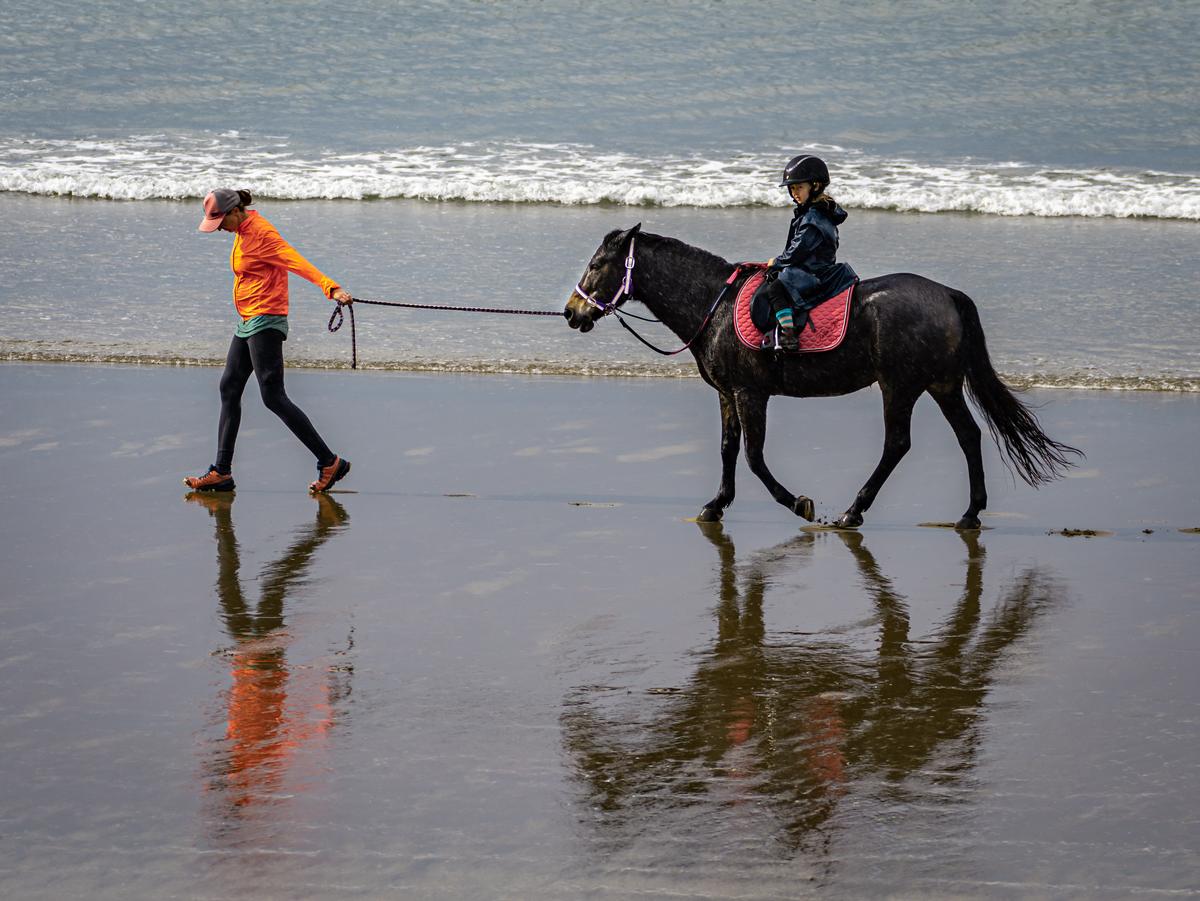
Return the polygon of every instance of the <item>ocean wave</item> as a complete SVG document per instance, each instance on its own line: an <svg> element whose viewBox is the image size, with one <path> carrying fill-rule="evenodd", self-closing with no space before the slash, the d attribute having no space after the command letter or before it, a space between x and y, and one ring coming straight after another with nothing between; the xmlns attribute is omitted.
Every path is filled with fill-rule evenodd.
<svg viewBox="0 0 1200 901"><path fill-rule="evenodd" d="M576 144L477 143L358 152L297 152L286 139L251 138L234 133L215 137L148 135L115 140L0 139L0 192L122 200L195 199L219 183L249 188L259 197L278 199L405 199L444 201L723 208L788 205L789 199L775 186L779 163L791 151L773 148L760 153L648 158ZM967 160L945 163L883 159L849 148L813 145L806 148L829 158L838 200L851 208L933 213L955 211L1017 216L1149 217L1200 221L1200 175L1111 169L1054 169L1021 163Z"/></svg>
<svg viewBox="0 0 1200 901"><path fill-rule="evenodd" d="M690 363L599 360L556 360L437 358L359 360L359 370L390 372L571 377L666 378L699 378L696 368ZM1164 374L1104 375L1093 373L1002 373L1001 378L1015 390L1041 389L1200 393L1200 377ZM6 346L0 342L0 361L11 363L29 362L40 363L109 364L177 367L184 366L224 366L224 355L212 355L113 349L67 350L32 348L13 342ZM350 368L349 358L288 358L289 367L301 369L337 370Z"/></svg>

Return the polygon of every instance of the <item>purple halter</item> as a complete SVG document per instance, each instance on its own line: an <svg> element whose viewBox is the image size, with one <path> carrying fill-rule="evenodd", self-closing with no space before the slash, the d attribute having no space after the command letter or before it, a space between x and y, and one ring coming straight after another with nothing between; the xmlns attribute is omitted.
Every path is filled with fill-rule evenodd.
<svg viewBox="0 0 1200 901"><path fill-rule="evenodd" d="M583 290L581 282L576 285L575 292L589 304L600 310L602 316L615 312L621 303L626 299L632 299L632 274L635 264L635 258L634 254L636 237L631 237L628 254L624 262L625 274L621 284L611 300L606 303L597 299L591 294Z"/></svg>

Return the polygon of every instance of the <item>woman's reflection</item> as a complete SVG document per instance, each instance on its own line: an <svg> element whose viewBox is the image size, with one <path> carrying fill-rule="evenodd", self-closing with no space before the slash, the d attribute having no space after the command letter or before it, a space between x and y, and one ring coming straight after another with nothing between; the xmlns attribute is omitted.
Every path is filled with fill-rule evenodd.
<svg viewBox="0 0 1200 901"><path fill-rule="evenodd" d="M256 810L266 810L278 799L299 793L316 771L312 752L321 746L335 721L339 702L348 696L352 667L347 656L351 646L303 663L289 662L288 650L298 639L287 626L285 611L288 595L305 584L317 550L332 534L346 527L349 518L344 508L329 495L316 494L316 520L298 529L292 542L278 559L265 566L258 576L258 603L249 603L242 589L240 551L230 513L235 496L192 493L186 499L207 508L214 520L218 567L217 592L223 624L235 644L219 652L229 660L231 685L223 694L224 736L214 741L206 763L205 784L221 798L216 826L221 833Z"/></svg>
<svg viewBox="0 0 1200 901"><path fill-rule="evenodd" d="M736 565L734 544L719 524L702 524L702 531L718 552L719 568L716 642L701 656L687 685L664 700L655 693L633 701L653 709L606 713L593 689L579 689L568 700L562 720L565 744L586 792L588 808L603 812L598 821L621 832L623 823L648 825L658 809L752 801L773 810L790 847L822 841L830 819L847 793L881 791L892 801L906 797L908 776L931 773L944 790L970 773L978 753L983 702L1001 661L1059 595L1057 586L1032 568L1013 578L986 619L981 612L985 551L976 532L957 532L966 550L965 584L948 617L920 640L911 637L908 606L865 545L861 533L805 534L756 556L742 572ZM877 638L869 650L842 633L768 635L762 614L768 578L790 559L806 564L817 542L839 541L851 554L874 611L869 626Z"/></svg>

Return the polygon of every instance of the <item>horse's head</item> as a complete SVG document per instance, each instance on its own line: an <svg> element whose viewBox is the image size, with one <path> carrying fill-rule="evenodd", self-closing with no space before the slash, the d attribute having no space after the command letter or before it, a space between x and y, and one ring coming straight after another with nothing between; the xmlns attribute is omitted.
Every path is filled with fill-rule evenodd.
<svg viewBox="0 0 1200 901"><path fill-rule="evenodd" d="M590 332L597 320L627 299L630 286L632 254L631 249L634 237L640 230L640 223L627 230L614 230L605 237L591 259L566 304L564 314L570 326L583 332Z"/></svg>

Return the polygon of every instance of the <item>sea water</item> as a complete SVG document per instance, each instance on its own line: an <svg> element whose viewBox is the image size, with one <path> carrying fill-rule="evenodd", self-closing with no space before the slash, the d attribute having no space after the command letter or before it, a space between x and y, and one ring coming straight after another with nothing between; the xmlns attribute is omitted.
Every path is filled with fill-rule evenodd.
<svg viewBox="0 0 1200 901"><path fill-rule="evenodd" d="M840 253L865 277L910 270L952 285L977 300L997 368L1018 384L1197 391L1200 386L1197 237L1200 220L1200 28L1194 3L1168 3L1137 10L1090 3L1019 9L980 4L816 4L617 3L596 11L568 3L294 3L283 9L215 3L18 3L0 9L0 354L6 358L220 363L233 325L226 235L198 235L199 199L215 185L244 186L297 249L359 297L420 303L559 310L603 234L636 222L733 259L765 259L781 250L789 214L777 173L793 153L814 152L829 160L833 193L849 210ZM615 328L580 337L555 319L358 309L363 364L401 369L693 375L687 362L662 361ZM293 364L345 365L349 338L324 333L327 306L315 289L293 279ZM672 347L673 336L650 329L652 339Z"/></svg>

